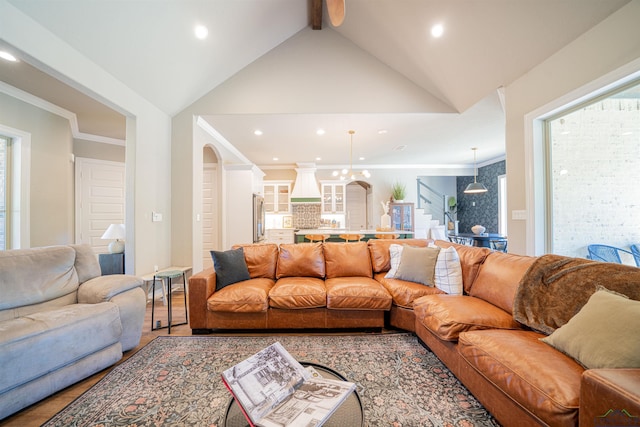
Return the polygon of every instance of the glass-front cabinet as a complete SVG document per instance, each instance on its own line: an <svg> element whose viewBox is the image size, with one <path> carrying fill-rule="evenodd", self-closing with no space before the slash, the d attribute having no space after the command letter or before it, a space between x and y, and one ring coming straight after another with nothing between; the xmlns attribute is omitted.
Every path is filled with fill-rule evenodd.
<svg viewBox="0 0 640 427"><path fill-rule="evenodd" d="M264 202L265 213L282 213L286 214L291 212L290 198L291 186L291 182L287 182L265 181L263 186Z"/></svg>
<svg viewBox="0 0 640 427"><path fill-rule="evenodd" d="M345 213L345 196L346 186L344 183L322 182L322 213Z"/></svg>
<svg viewBox="0 0 640 427"><path fill-rule="evenodd" d="M389 214L391 217L391 227L396 230L414 231L414 203L389 203Z"/></svg>

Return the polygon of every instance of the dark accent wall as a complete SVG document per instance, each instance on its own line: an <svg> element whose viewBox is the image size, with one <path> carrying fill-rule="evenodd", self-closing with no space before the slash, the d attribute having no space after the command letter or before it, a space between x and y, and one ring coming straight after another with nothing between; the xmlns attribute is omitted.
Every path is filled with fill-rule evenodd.
<svg viewBox="0 0 640 427"><path fill-rule="evenodd" d="M488 190L486 193L476 194L465 194L464 190L468 184L473 182L473 176L469 177L457 177L456 183L458 207L457 218L459 221L459 232L464 233L471 233L471 227L477 224L484 226L487 232L498 233L498 176L506 173L506 162L505 160L479 168L477 181L485 185Z"/></svg>

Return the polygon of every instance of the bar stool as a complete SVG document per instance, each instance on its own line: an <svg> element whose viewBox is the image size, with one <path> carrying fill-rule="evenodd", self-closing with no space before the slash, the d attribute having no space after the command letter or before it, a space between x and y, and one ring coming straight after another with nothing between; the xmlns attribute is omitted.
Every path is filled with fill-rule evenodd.
<svg viewBox="0 0 640 427"><path fill-rule="evenodd" d="M310 241L311 242L325 242L330 236L331 235L321 234L311 234L309 235L305 235L305 239Z"/></svg>
<svg viewBox="0 0 640 427"><path fill-rule="evenodd" d="M342 234L338 236L346 242L353 241L355 241L353 242L359 241L365 236L361 234Z"/></svg>
<svg viewBox="0 0 640 427"><path fill-rule="evenodd" d="M374 236L378 239L396 239L400 236L397 234L377 234Z"/></svg>
<svg viewBox="0 0 640 427"><path fill-rule="evenodd" d="M184 293L185 315L185 322L183 323L174 324L174 326L184 325L188 323L187 300L187 288L186 275L184 271L176 270L169 270L155 273L153 278L152 299L151 329L153 331L160 329L168 328L168 334L171 334L172 318L172 301L171 297L172 285L172 279L179 278L181 275L183 279ZM154 327L155 296L155 283L156 279L160 279L162 281L166 279L167 281L168 319L167 326L161 327Z"/></svg>

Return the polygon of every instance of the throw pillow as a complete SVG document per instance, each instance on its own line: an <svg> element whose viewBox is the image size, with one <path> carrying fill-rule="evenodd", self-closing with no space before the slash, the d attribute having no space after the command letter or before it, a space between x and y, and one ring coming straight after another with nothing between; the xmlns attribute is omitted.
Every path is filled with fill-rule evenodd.
<svg viewBox="0 0 640 427"><path fill-rule="evenodd" d="M389 246L390 258L390 269L384 278L395 278L397 274L398 269L402 252L404 245L392 244Z"/></svg>
<svg viewBox="0 0 640 427"><path fill-rule="evenodd" d="M613 293L601 287L589 299L579 312L564 325L557 329L550 335L540 340L573 358L588 369L601 368L640 368L640 301L632 300L617 293Z"/></svg>
<svg viewBox="0 0 640 427"><path fill-rule="evenodd" d="M227 286L237 282L250 279L249 271L244 256L244 252L242 247L226 251L210 251L213 261L216 274L216 290L219 290Z"/></svg>
<svg viewBox="0 0 640 427"><path fill-rule="evenodd" d="M435 286L448 294L457 295L463 295L463 283L460 259L455 247L452 246L447 248L440 248L435 267L434 279L435 281Z"/></svg>
<svg viewBox="0 0 640 427"><path fill-rule="evenodd" d="M396 278L404 280L423 284L429 286L434 286L435 266L440 249L427 247L423 248L419 248L408 246L401 251L400 264L397 273Z"/></svg>

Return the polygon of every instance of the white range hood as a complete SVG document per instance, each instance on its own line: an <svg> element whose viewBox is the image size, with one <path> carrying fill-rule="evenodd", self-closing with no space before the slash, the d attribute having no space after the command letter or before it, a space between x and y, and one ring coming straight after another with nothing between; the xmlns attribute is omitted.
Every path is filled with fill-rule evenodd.
<svg viewBox="0 0 640 427"><path fill-rule="evenodd" d="M298 168L295 169L297 174L293 189L291 195L291 203L321 203L321 195L315 175L316 169L315 163L297 163Z"/></svg>

